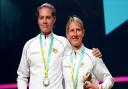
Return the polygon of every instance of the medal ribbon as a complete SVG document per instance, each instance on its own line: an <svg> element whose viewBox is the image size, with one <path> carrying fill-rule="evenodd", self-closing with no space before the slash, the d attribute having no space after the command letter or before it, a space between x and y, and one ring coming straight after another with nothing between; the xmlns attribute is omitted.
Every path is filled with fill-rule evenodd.
<svg viewBox="0 0 128 89"><path fill-rule="evenodd" d="M47 54L48 58L47 56L48 59L46 61L46 50L43 48L42 41L43 43L42 38L42 33L40 33L40 45L41 53L43 61L44 69L45 78L48 78L48 73L50 60L51 58L50 59L52 50L54 38L53 35L53 33L51 33L51 37L50 46L48 52L48 56Z"/></svg>
<svg viewBox="0 0 128 89"><path fill-rule="evenodd" d="M77 87L78 78L80 66L82 62L84 55L83 53L85 49L85 48L84 46L81 50L81 54L80 52L81 56L80 54L80 59L77 67L76 74L74 74L74 70L73 59L73 52L70 53L70 61L71 69L70 67L71 73L71 78L73 86L73 89L76 89Z"/></svg>

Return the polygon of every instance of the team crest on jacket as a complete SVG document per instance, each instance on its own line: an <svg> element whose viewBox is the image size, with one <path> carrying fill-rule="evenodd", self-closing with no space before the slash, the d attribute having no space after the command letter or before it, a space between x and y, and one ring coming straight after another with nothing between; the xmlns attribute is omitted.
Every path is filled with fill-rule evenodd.
<svg viewBox="0 0 128 89"><path fill-rule="evenodd" d="M52 49L53 53L57 53L58 51L58 50L54 48Z"/></svg>

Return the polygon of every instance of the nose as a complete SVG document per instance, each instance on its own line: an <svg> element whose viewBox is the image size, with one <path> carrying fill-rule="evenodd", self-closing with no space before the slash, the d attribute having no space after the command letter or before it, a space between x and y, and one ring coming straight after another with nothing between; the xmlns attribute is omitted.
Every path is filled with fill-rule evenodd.
<svg viewBox="0 0 128 89"><path fill-rule="evenodd" d="M75 37L77 34L77 30L75 28L74 33Z"/></svg>
<svg viewBox="0 0 128 89"><path fill-rule="evenodd" d="M44 25L45 24L47 23L47 19L45 17L43 20Z"/></svg>

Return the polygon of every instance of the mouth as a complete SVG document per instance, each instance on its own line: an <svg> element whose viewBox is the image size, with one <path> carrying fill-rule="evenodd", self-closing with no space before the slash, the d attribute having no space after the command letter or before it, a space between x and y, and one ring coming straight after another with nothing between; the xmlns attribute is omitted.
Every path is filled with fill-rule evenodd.
<svg viewBox="0 0 128 89"><path fill-rule="evenodd" d="M80 40L78 39L72 39L72 41L76 42Z"/></svg>
<svg viewBox="0 0 128 89"><path fill-rule="evenodd" d="M79 40L78 36L77 38L71 38L74 40Z"/></svg>
<svg viewBox="0 0 128 89"><path fill-rule="evenodd" d="M44 25L41 27L45 28L48 28L48 25Z"/></svg>
<svg viewBox="0 0 128 89"><path fill-rule="evenodd" d="M48 28L48 25L39 25L43 28Z"/></svg>

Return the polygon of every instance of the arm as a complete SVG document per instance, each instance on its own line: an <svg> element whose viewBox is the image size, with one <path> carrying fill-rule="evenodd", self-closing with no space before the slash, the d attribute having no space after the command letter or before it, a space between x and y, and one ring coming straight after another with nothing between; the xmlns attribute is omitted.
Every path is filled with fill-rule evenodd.
<svg viewBox="0 0 128 89"><path fill-rule="evenodd" d="M105 65L102 59L101 58L97 58L92 61L94 61L94 65L93 72L96 77L98 80L102 80L104 82L98 85L99 89L111 89L113 86L114 82L111 75L109 71ZM96 89L95 87L94 89ZM95 83L95 85L96 85L96 84ZM97 87L97 89L98 89L98 88Z"/></svg>
<svg viewBox="0 0 128 89"><path fill-rule="evenodd" d="M66 38L63 42L64 48L64 55L68 53L66 52L71 52L72 51L72 47L70 43Z"/></svg>
<svg viewBox="0 0 128 89"><path fill-rule="evenodd" d="M27 85L29 74L29 67L27 59L27 48L28 48L26 44L23 50L21 59L17 72L18 77L17 78L17 83L18 89L27 89Z"/></svg>
<svg viewBox="0 0 128 89"><path fill-rule="evenodd" d="M84 89L111 89L113 87L114 81L113 82L112 77L110 73L107 68L103 62L101 58L96 58L96 60L94 56L93 63L93 68L92 72L98 81L101 80L104 82L100 84L97 84L94 82L89 83L85 84L84 83L84 87L83 85Z"/></svg>

